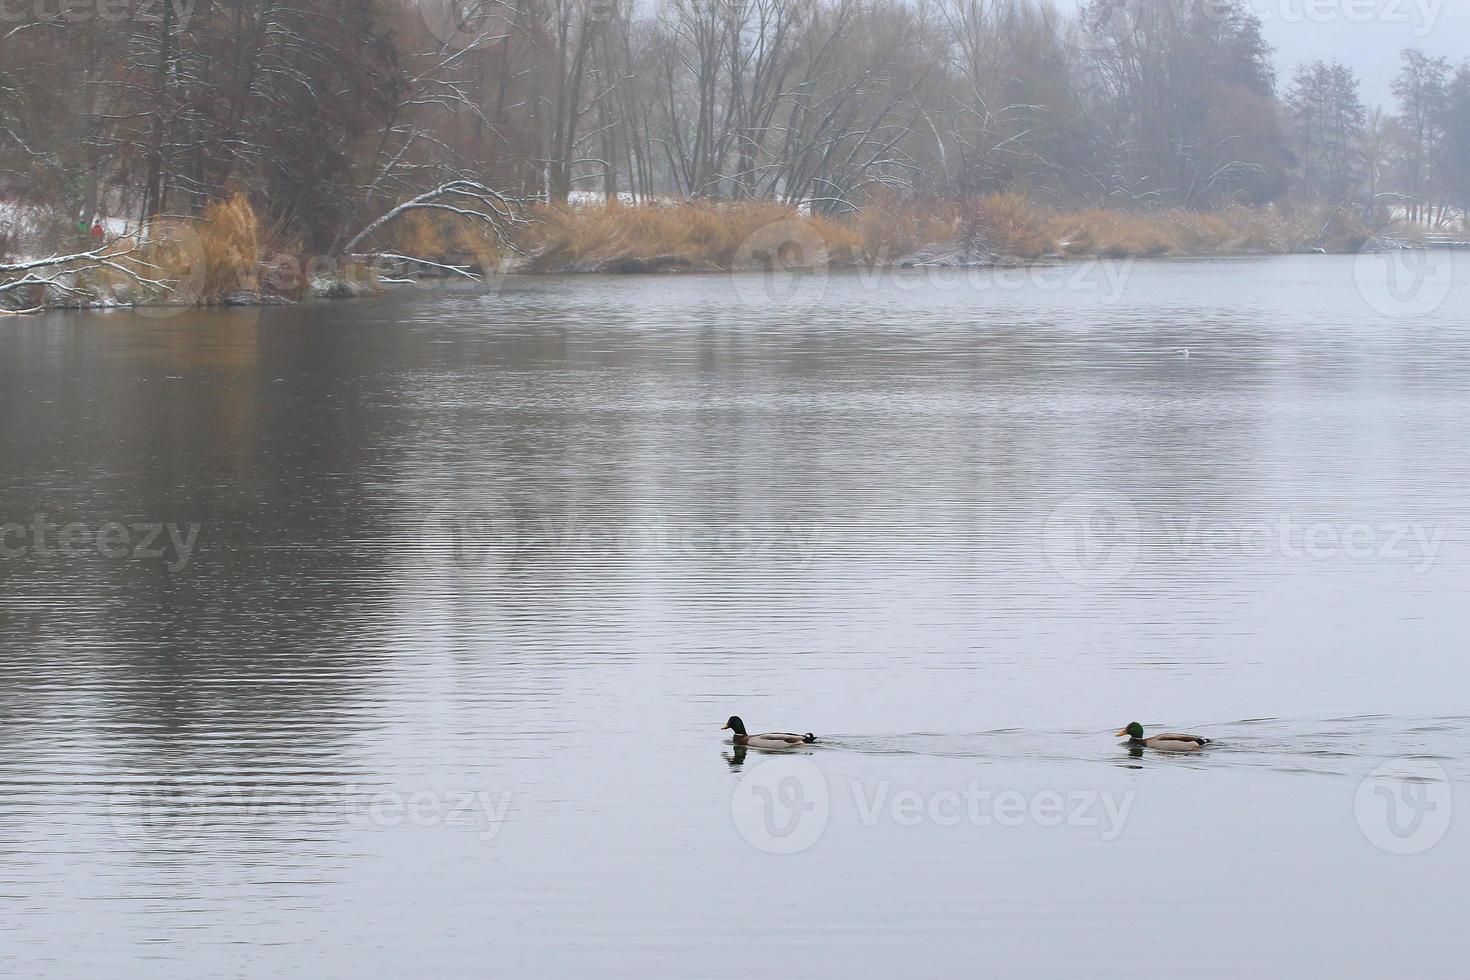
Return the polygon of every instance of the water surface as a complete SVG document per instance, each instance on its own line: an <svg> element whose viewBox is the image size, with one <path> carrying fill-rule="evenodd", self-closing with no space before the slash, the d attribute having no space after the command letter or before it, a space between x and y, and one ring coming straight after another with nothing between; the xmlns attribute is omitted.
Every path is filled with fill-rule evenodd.
<svg viewBox="0 0 1470 980"><path fill-rule="evenodd" d="M526 976L981 975L1020 977L1459 976L1467 831L1467 587L1470 274L1425 315L1396 319L1364 296L1352 258L1156 262L1007 281L992 273L835 274L777 286L720 276L507 279L493 296L441 291L291 309L58 316L0 323L0 523L12 522L0 568L0 972L18 976L383 976L509 970ZM794 757L736 756L718 727L734 712L755 728L818 732L823 742ZM1131 720L1216 738L1201 758L1129 754L1111 733ZM154 522L198 539L137 555Z"/></svg>

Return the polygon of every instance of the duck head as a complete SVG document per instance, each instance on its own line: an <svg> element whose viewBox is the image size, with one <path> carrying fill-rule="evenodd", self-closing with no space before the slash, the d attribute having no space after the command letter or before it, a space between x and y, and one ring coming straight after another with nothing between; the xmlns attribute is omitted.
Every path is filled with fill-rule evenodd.
<svg viewBox="0 0 1470 980"><path fill-rule="evenodd" d="M1144 730L1140 723L1133 722L1116 733L1116 737L1128 737L1135 739L1142 740L1144 736Z"/></svg>
<svg viewBox="0 0 1470 980"><path fill-rule="evenodd" d="M737 716L731 716L721 730L732 730L738 735L747 735L746 729L742 719Z"/></svg>

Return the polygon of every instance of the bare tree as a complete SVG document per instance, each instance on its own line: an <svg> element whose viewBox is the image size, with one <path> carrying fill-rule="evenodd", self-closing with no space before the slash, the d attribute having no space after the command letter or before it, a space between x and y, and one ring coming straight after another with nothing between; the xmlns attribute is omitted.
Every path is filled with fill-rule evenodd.
<svg viewBox="0 0 1470 980"><path fill-rule="evenodd" d="M1450 87L1445 123L1445 136L1443 154L1443 170L1448 199L1460 210L1462 225L1470 232L1470 226L1466 226L1466 215L1470 213L1470 61L1459 68Z"/></svg>
<svg viewBox="0 0 1470 980"><path fill-rule="evenodd" d="M1264 201L1278 195L1285 187L1285 156L1276 111L1274 79L1260 21L1241 0L1219 0L1209 5L1173 3L1169 0L1093 0L1084 13L1090 42L1088 60L1093 79L1093 104L1102 129L1121 150L1110 167L1120 172L1114 182L1140 189L1153 198L1196 208L1232 201Z"/></svg>
<svg viewBox="0 0 1470 980"><path fill-rule="evenodd" d="M1341 64L1319 61L1298 68L1285 99L1285 107L1291 123L1299 172L1299 190L1307 197L1337 204L1361 201L1364 189L1363 141L1366 113L1360 97L1358 81L1352 70Z"/></svg>
<svg viewBox="0 0 1470 980"><path fill-rule="evenodd" d="M117 24L71 23L58 6L32 5L0 31L0 192L43 220L34 251L81 254L76 218L127 212L139 225L156 216L199 216L217 201L243 192L266 227L312 251L400 250L396 220L417 212L453 217L453 223L410 221L414 234L431 231L452 239L461 223L505 241L532 197L560 203L579 187L599 187L604 195L782 201L832 213L863 208L878 195L963 197L1011 189L1058 200L1203 208L1278 200L1294 176L1304 197L1380 204L1401 193L1426 220L1441 220L1465 195L1470 81L1443 62L1411 51L1395 88L1401 108L1394 120L1367 118L1350 72L1338 65L1306 65L1279 97L1260 23L1245 0L1089 0L1078 13L1056 0L684 0L292 0L210 0L157 6L158 17Z"/></svg>
<svg viewBox="0 0 1470 980"><path fill-rule="evenodd" d="M1399 105L1399 129L1402 139L1400 166L1404 190L1409 197L1408 217L1415 222L1431 218L1432 207L1429 202L1434 175L1433 164L1443 136L1442 119L1447 106L1449 62L1445 59L1430 57L1417 49L1407 49L1402 54L1402 66L1391 87Z"/></svg>

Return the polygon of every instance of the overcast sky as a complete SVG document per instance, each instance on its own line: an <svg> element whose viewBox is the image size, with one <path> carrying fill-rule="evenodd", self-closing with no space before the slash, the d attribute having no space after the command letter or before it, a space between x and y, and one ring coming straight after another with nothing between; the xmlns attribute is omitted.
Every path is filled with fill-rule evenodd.
<svg viewBox="0 0 1470 980"><path fill-rule="evenodd" d="M1400 50L1417 46L1433 54L1445 55L1457 64L1470 57L1470 0L1247 0L1248 5L1263 19L1267 40L1275 47L1278 72L1284 83L1300 62L1321 59L1339 59L1355 69L1363 80L1364 102L1391 104L1390 82L1397 69ZM1171 0L1182 5L1198 0Z"/></svg>

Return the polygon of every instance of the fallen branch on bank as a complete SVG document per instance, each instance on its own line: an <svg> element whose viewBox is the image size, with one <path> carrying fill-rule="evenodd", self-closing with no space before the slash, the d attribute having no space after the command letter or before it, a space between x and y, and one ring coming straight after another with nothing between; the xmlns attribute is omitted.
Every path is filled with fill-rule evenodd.
<svg viewBox="0 0 1470 980"><path fill-rule="evenodd" d="M525 214L523 201L510 198L481 183L465 179L458 179L439 186L400 204L370 223L347 243L344 251L349 254L357 251L362 242L403 215L416 211L434 211L448 213L466 219L488 231L503 249L515 252L519 250L513 240L515 230L530 223ZM436 264L420 258L392 253L393 258L431 265ZM478 277L464 269L447 266L440 266L479 281Z"/></svg>
<svg viewBox="0 0 1470 980"><path fill-rule="evenodd" d="M0 263L0 316L34 315L52 307L45 300L48 293L78 299L93 297L93 291L81 281L87 274L107 270L122 276L134 285L162 293L170 293L174 290L165 280L154 277L164 270L136 256L138 249L135 245L119 251L115 241L96 249L70 254L59 254L13 263ZM40 301L35 305L14 309L7 308L4 300L9 295L23 297L29 292L40 293Z"/></svg>

